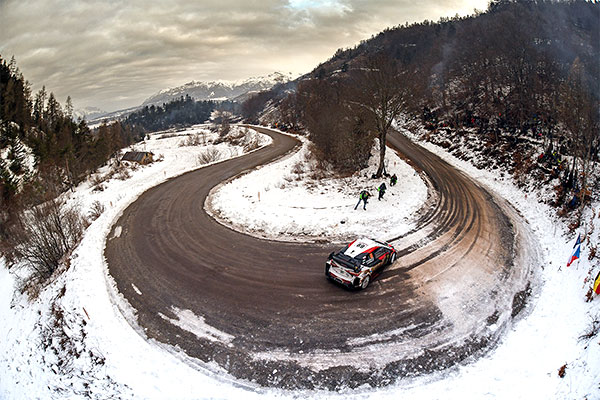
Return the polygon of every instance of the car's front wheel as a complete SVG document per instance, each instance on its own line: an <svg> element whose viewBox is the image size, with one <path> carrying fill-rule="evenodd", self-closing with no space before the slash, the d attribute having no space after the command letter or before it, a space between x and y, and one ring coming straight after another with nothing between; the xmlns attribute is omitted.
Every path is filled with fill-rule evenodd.
<svg viewBox="0 0 600 400"><path fill-rule="evenodd" d="M393 264L396 260L397 255L396 252L393 252L390 258L389 265Z"/></svg>
<svg viewBox="0 0 600 400"><path fill-rule="evenodd" d="M370 276L368 275L364 277L361 283L360 288L364 290L365 289L367 288L370 282Z"/></svg>

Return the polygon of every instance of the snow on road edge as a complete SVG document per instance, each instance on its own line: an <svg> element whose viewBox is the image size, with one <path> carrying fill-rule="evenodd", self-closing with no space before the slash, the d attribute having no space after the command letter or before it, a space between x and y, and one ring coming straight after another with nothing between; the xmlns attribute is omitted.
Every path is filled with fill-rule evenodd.
<svg viewBox="0 0 600 400"><path fill-rule="evenodd" d="M146 340L135 332L111 301L104 285L103 242L118 214L117 209L130 200L131 184L117 182L100 194L93 195L90 188L81 187L71 201L79 201L86 210L98 197L107 205L108 211L93 223L73 257L71 269L45 290L34 304L27 304L22 297L12 298L16 278L0 264L0 312L3 322L0 327L0 398L22 399L41 398L84 397L86 383L92 398L114 397L155 399L170 398L192 399L199 398L372 398L395 399L399 396L415 399L461 399L468 398L485 399L600 398L600 348L597 337L586 346L577 339L589 325L589 316L592 310L600 314L599 302L597 298L589 305L582 300L588 286L582 284L591 263L583 258L568 270L564 265L573 245L565 236L563 223L550 217L555 211L522 193L509 180L501 179L494 173L478 170L434 146L423 144L506 199L521 213L535 234L543 250L542 271L544 282L526 316L513 326L496 349L478 361L437 374L400 382L396 385L375 391L365 387L337 394L328 392L288 392L280 390L243 387L223 379L214 365L214 373L202 372L188 364L194 363L183 355L163 350L165 345ZM58 376L44 366L44 357L49 356L40 350L36 324L45 323L48 305L63 284L66 289L61 305L71 314L87 322L85 347L103 355L106 361L100 369L85 370L82 377L75 375L61 383L64 393L52 391ZM194 162L193 157L185 159L176 148L172 153L175 168ZM134 173L135 179L147 180L148 167ZM558 378L558 369L567 363L566 378ZM594 233L593 245L597 245L598 233ZM595 226L600 223L596 215Z"/></svg>

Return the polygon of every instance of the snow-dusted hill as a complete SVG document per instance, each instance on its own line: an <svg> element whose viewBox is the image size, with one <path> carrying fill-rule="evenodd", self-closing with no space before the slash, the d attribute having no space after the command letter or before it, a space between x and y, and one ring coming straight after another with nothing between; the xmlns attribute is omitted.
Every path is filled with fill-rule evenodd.
<svg viewBox="0 0 600 400"><path fill-rule="evenodd" d="M145 100L142 105L161 105L180 97L188 95L196 100L232 100L251 93L266 90L279 83L284 83L293 79L292 73L285 73L275 72L266 76L254 77L245 80L232 82L222 81L212 81L208 82L200 81L192 81L181 86L176 87L163 90Z"/></svg>
<svg viewBox="0 0 600 400"><path fill-rule="evenodd" d="M85 107L78 109L74 110L73 115L74 119L83 119L89 121L91 121L104 116L109 113L105 111L96 107Z"/></svg>

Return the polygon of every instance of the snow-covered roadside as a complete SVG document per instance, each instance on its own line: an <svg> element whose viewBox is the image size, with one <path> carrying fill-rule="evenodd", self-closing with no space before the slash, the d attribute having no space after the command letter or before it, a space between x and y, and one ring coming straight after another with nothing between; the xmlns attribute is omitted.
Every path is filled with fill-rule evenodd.
<svg viewBox="0 0 600 400"><path fill-rule="evenodd" d="M508 332L496 349L480 360L442 373L417 379L406 386L407 382L375 392L353 392L360 396L374 395L379 398L395 398L400 394L409 398L448 398L452 399L475 398L519 399L576 398L600 399L600 346L598 335L589 342L578 338L591 328L591 316L600 319L600 299L586 304L585 296L598 269L594 270L593 277L588 275L592 261L587 260L588 249L584 248L581 259L573 266L567 269L566 262L572 250L576 234L568 234L563 223L556 218L556 210L544 204L540 204L535 196L529 196L497 172L479 170L467 162L457 159L438 146L423 142L421 144L467 174L510 203L524 219L539 243L532 245L532 250L541 247L543 254L537 265L541 268L542 286L536 289L524 315ZM362 185L374 185L366 178L325 184L308 189L292 177L297 164L305 158L302 152L296 156L227 184L214 194L211 205L221 212L229 224L248 228L251 233L273 238L287 238L290 233L298 234L300 239L320 235L353 234L352 230L340 224L336 225L343 208L349 209L346 214L363 216L352 210L355 203L348 191L332 191L343 196L336 201L328 201L328 187L337 185L356 188ZM388 205L373 200L369 205L374 213ZM598 245L598 230L590 235L590 248ZM297 218L299 207L309 208L311 212ZM567 364L565 378L559 378L558 370ZM595 214L592 225L600 225L600 215ZM398 215L396 211L386 210L386 215ZM401 212L401 220L405 221L408 215ZM312 221L310 213L320 216ZM406 185L410 192L413 186ZM307 193L316 194L316 199ZM396 203L395 208L404 206ZM404 133L415 138L410 132ZM600 205L595 205L596 213Z"/></svg>
<svg viewBox="0 0 600 400"><path fill-rule="evenodd" d="M3 322L0 327L0 398L19 399L42 398L104 398L185 399L212 398L336 398L487 399L543 399L600 398L600 348L597 337L585 348L578 338L588 327L590 310L600 314L600 301L583 303L588 284L581 288L590 264L585 249L580 262L568 269L564 266L573 244L565 238L561 223L550 217L554 212L518 190L507 180L501 180L497 174L478 170L433 146L425 145L511 202L529 223L544 251L542 275L545 281L528 309L528 315L514 325L497 348L485 357L470 364L377 390L366 388L337 394L328 392L290 392L273 389L258 389L249 384L231 382L189 366L185 356L175 357L159 344L147 341L130 327L112 302L105 285L103 250L104 239L120 212L145 189L196 166L198 153L202 148L179 148L177 139L159 139L153 136L144 149L164 153L164 161L137 169L127 181L110 181L103 192L92 192L90 185L78 188L71 201L78 201L86 211L97 199L108 208L90 227L72 259L71 268L42 293L32 306L20 297L11 302L15 278L0 264L0 314ZM51 322L49 306L57 296L56 302L64 309L75 347L85 345L86 353L74 361L71 373L62 376L52 371L59 363L51 348L60 348L57 342L46 351L40 349L39 324L46 325ZM364 215L385 205L374 197L367 207L367 212L355 211ZM567 362L566 378L558 378L558 369ZM84 340L77 340L81 326L87 334ZM594 247L598 242L598 229L592 236ZM298 209L287 207L292 219ZM248 186L248 193L254 194L255 187ZM348 206L354 207L356 193L354 197ZM600 224L597 214L593 224ZM408 192L414 189L405 183ZM249 177L249 185L256 183ZM287 195L278 195L281 201Z"/></svg>
<svg viewBox="0 0 600 400"><path fill-rule="evenodd" d="M214 189L207 200L207 208L216 219L234 229L256 236L273 240L304 241L316 240L343 241L363 236L384 240L402 235L414 227L413 217L427 199L427 187L419 175L390 149L386 154L387 172L397 175L398 183L392 187L388 178L374 180L370 177L377 170L378 156L377 145L373 150L373 155L367 168L349 177L335 179L331 178L319 179L315 177L315 162L310 159L307 140L299 136L303 143L302 149L289 157L268 165ZM355 209L361 189L367 189L372 195L364 211L362 203ZM378 200L378 187L384 181L388 187L382 200Z"/></svg>
<svg viewBox="0 0 600 400"><path fill-rule="evenodd" d="M600 301L596 295L591 303L585 303L586 295L591 284L588 272L591 266L596 265L591 281L600 268L597 258L588 261L589 250L599 244L597 230L590 233L590 244L583 247L581 259L567 269L566 263L571 253L577 234L568 234L564 224L557 219L555 209L540 203L535 196L529 196L515 186L509 178L501 178L498 173L477 169L467 162L457 159L441 148L426 142L420 142L422 146L438 155L508 201L523 217L534 233L543 251L543 259L539 261L543 283L528 308L529 314L515 325L502 341L498 348L477 362L460 368L449 378L430 384L433 391L446 389L447 398L461 398L461 392L473 398L529 399L533 398L582 399L600 399L600 344L598 335L590 341L580 340L580 336L590 329L592 316L600 320ZM599 204L595 204L592 212L588 212L586 217L597 228L600 223ZM565 378L559 378L558 370L567 364ZM404 131L405 135L416 137L409 132Z"/></svg>
<svg viewBox="0 0 600 400"><path fill-rule="evenodd" d="M200 156L208 151L222 159L243 154L243 146L233 146L227 143L211 144L218 136L202 126L182 132L151 135L150 139L135 146L136 150L155 152L155 157L163 160L131 171L131 178L124 180L112 179L101 184L104 189L93 191L99 184L83 183L72 193L66 193L68 204L77 204L86 213L97 201L106 209L90 226L72 256L70 269L55 279L32 304L22 295L13 296L16 286L16 277L0 264L0 354L0 399L63 398L187 398L233 396L242 390L212 376L201 373L184 360L162 350L154 343L147 341L127 323L112 298L113 291L107 286L106 268L103 253L105 237L120 213L144 191L170 178L200 167L204 161ZM263 146L271 142L270 137L251 131L247 140ZM181 146L191 137L199 140L204 146ZM246 133L242 128L234 127L232 133ZM54 326L57 319L66 329ZM253 398L253 393L243 393L244 397ZM99 173L107 173L108 167Z"/></svg>

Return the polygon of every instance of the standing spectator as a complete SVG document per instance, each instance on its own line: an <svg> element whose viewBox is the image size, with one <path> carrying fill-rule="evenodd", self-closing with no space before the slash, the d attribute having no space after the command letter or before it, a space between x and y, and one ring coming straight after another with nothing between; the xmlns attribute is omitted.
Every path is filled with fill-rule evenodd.
<svg viewBox="0 0 600 400"><path fill-rule="evenodd" d="M378 200L381 200L383 197L387 188L387 187L385 183L386 182L382 182L380 186L377 189L379 192Z"/></svg>
<svg viewBox="0 0 600 400"><path fill-rule="evenodd" d="M362 201L364 202L363 209L366 210L366 205L368 201L368 198L372 195L366 190L362 190L364 191L361 191L359 196L359 200L354 209L355 211L361 202Z"/></svg>
<svg viewBox="0 0 600 400"><path fill-rule="evenodd" d="M397 182L397 178L396 174L393 174L390 179L390 186L395 186L395 185Z"/></svg>

